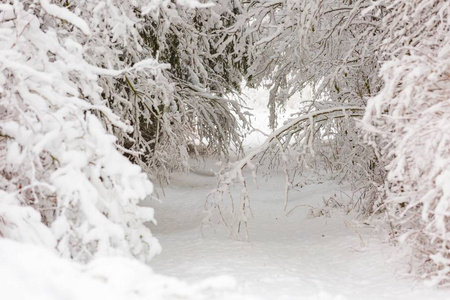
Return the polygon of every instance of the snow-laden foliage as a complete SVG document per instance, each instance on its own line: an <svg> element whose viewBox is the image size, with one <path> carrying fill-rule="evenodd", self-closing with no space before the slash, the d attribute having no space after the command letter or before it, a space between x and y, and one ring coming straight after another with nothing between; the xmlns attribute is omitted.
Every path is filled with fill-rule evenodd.
<svg viewBox="0 0 450 300"><path fill-rule="evenodd" d="M195 1L65 1L29 1L2 3L1 16L1 150L2 235L20 240L39 242L57 249L62 255L85 261L97 254L117 252L133 255L144 260L149 259L161 248L142 223L153 220L153 209L137 207L138 202L152 192L151 184L138 166L132 165L129 160L138 163L149 175L166 177L175 168L188 169L189 151L196 152L196 146L203 143L218 153L227 153L229 143L241 143L237 118L245 123L239 103L223 96L239 87L239 68L231 67L233 63L212 33L220 28L225 17L233 22L228 2L214 4Z"/></svg>
<svg viewBox="0 0 450 300"><path fill-rule="evenodd" d="M247 60L251 62L246 75L252 84L265 84L272 88L268 104L271 112L270 125L275 127L277 110L282 107L290 96L308 86L313 87L313 99L304 99L304 109L298 115L344 106L357 106L365 109L367 98L377 93L380 88L380 81L377 75L379 62L380 16L364 10L370 1L363 0L357 1L318 0L314 1L281 1L265 0L248 6L245 16L249 27L247 40L254 40L247 55ZM315 142L315 147L309 147L312 151L301 150L303 160L311 161L320 160L339 173L342 179L368 182L374 180L373 176L377 160L369 147L364 146L359 128L353 119L332 120L331 115L328 124L313 132L311 139ZM296 139L297 144L301 144L301 139ZM297 130L292 128L293 134Z"/></svg>
<svg viewBox="0 0 450 300"><path fill-rule="evenodd" d="M233 67L225 49L220 49L220 43L215 43L214 32L221 28L224 16L229 14L228 2L224 1L225 5L217 3L202 4L196 1L123 1L115 0L107 1L88 0L84 1L71 1L66 7L87 21L93 35L84 38L83 53L90 63L102 68L123 69L147 59L152 58L164 63L156 72L130 72L120 77L102 77L100 81L104 96L108 101L108 105L121 119L128 120L134 129L132 133L128 133L112 126L107 126L118 138L118 142L132 161L138 163L152 178L167 179L174 169L189 170L188 159L190 154L195 154L198 146L207 147L209 152L227 154L231 143L238 147L240 143L240 124L245 124L245 118L240 112L240 104L233 100L226 98L225 94L235 91L241 78L238 69ZM58 26L65 26L65 22L59 22ZM68 2L60 1L62 5Z"/></svg>
<svg viewBox="0 0 450 300"><path fill-rule="evenodd" d="M379 94L370 100L364 120L367 126L369 141L379 148L382 160L388 172L386 182L380 186L385 196L379 204L387 208L401 241L413 249L412 271L422 273L424 278L430 278L434 283L449 284L450 274L450 108L449 100L450 90L450 5L448 1L405 1L398 0L379 3L386 6L388 13L382 20L385 34L381 49L390 59L384 63L381 72L385 86ZM380 7L376 6L372 10L377 11Z"/></svg>
<svg viewBox="0 0 450 300"><path fill-rule="evenodd" d="M126 70L115 70L103 69L88 63L83 56L83 39L96 39L96 32L80 17L64 8L43 0L38 3L31 1L14 1L10 4L2 4L0 10L0 206L0 235L20 241L39 243L56 250L63 256L84 262L97 255L118 253L147 260L160 250L160 246L142 222L153 220L153 209L138 207L138 202L152 192L152 184L138 166L131 164L116 148L115 137L107 133L98 116L110 125L128 131L133 130L118 118L104 103L101 87L98 82L100 76L119 76L127 71L158 72L158 65L152 61L141 62Z"/></svg>
<svg viewBox="0 0 450 300"><path fill-rule="evenodd" d="M268 84L271 89L268 105L271 112L270 126L277 126L275 117L278 107L284 105L288 98L308 85L313 88L313 99L304 99L304 110L299 112L299 116L318 111L326 111L327 109L348 106L365 108L367 97L373 95L379 89L377 48L379 27L376 16L369 13L361 14L369 1L364 0L356 1L327 0L307 1L281 1L266 0L257 5L250 5L246 17L249 21L255 41L251 47L250 56L251 65L247 73L250 82ZM340 179L371 182L376 159L371 150L363 144L359 128L353 118L336 119L330 114L325 125L318 120L309 133L299 134L295 127L288 130L292 136L297 159L305 162L310 165L327 165L330 171L340 175ZM303 146L304 134L310 141L307 148Z"/></svg>
<svg viewBox="0 0 450 300"><path fill-rule="evenodd" d="M228 1L214 1L214 6L209 9L187 10L179 6L169 5L160 11L158 18L153 17L147 24L143 32L145 45L158 55L162 62L170 63L171 69L163 74L173 83L174 91L172 95L175 106L168 108L166 104L155 106L161 111L157 118L163 121L156 121L162 134L156 133L160 138L155 140L157 147L154 152L159 156L161 152L167 153L166 160L171 161L175 155L167 149L176 148L182 149L178 153L185 155L186 149L195 150L197 144L206 146L209 153L218 154L228 154L230 144L234 144L234 148L239 148L241 140L240 131L240 124L246 124L245 116L240 113L240 105L237 101L227 98L229 93L235 92L240 86L241 75L238 68L234 66L228 49L223 47L216 37L216 32L222 28L224 22L233 22ZM178 141L167 144L172 139L171 135L181 136ZM177 124L181 124L178 134L170 132L177 130ZM164 117L171 122L164 124ZM186 165L186 160L181 163Z"/></svg>
<svg viewBox="0 0 450 300"><path fill-rule="evenodd" d="M275 116L277 107L285 103L289 97L307 85L312 85L316 99L331 100L336 103L365 106L366 102L365 97L374 93L379 89L379 80L376 73L378 62L376 54L378 34L380 26L376 21L380 18L369 13L361 13L370 1L363 0L355 1L328 0L292 1L262 0L252 2L245 6L245 12L240 15L239 21L232 25L232 29L237 32L242 32L237 38L236 54L245 57L249 63L246 75L249 83L257 85L263 83L271 88L269 103L271 111L271 127L277 126Z"/></svg>

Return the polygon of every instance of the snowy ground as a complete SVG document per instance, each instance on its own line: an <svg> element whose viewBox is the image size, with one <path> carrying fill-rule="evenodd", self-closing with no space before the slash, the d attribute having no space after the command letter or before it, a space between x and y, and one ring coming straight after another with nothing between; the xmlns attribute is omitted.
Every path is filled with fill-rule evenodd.
<svg viewBox="0 0 450 300"><path fill-rule="evenodd" d="M241 241L229 236L222 225L215 226L216 232L210 229L202 235L199 225L204 216L202 212L205 195L213 188L215 181L213 177L192 174L176 176L171 187L166 188L160 203L150 202L156 209L159 225L151 227L163 246L163 252L152 260L151 268L130 259L115 257L97 259L87 265L81 265L60 258L54 253L35 245L27 245L0 238L0 299L11 300L96 300L100 299L119 300L180 300L250 300L313 299L322 300L379 299L438 300L449 299L449 291L425 287L422 283L396 276L396 266L388 261L394 248L386 243L384 236L363 224L354 223L351 216L337 210L331 210L329 215L313 218L308 215L309 206L321 206L323 197L331 195L337 186L333 182L311 185L291 195L290 208L300 204L288 217L283 210L282 176L276 176L257 190L252 189L250 194L255 217L250 223L250 241Z"/></svg>
<svg viewBox="0 0 450 300"><path fill-rule="evenodd" d="M354 222L355 216L338 210L332 210L324 216L312 218L309 214L311 207L322 208L324 200L336 194L336 199L345 202L347 195L336 191L341 190L351 195L348 191L332 182L307 186L298 192L291 192L288 210L284 212L284 174L278 174L268 181L259 178L259 189L251 188L250 197L255 218L249 224L250 240L242 241L230 236L223 225L216 225L213 230L207 227L200 231L200 224L205 215L202 211L206 195L215 188L216 178L203 176L216 168L211 162L205 163L199 162L197 168L208 171L195 174L175 176L171 186L165 189L165 196L161 196L161 203L149 203L155 210L159 225L152 226L152 230L161 243L164 251L150 263L156 273L177 277L192 284L213 276L230 276L236 280L236 286L224 294L226 299L230 299L237 294L259 300L296 299L348 300L373 299L406 299L411 300L434 299L450 299L450 291L425 287L423 283L398 275L405 267L391 259L395 248L388 242L385 234L377 232L365 224ZM270 93L265 89L254 90L244 89L247 105L254 108L252 122L257 130L248 136L244 145L248 148L261 144L265 138L261 132L269 133L266 103ZM288 101L286 111L280 113L279 125L297 111L301 99L310 99L310 92L307 88L303 95L295 95ZM291 214L285 215L295 207Z"/></svg>
<svg viewBox="0 0 450 300"><path fill-rule="evenodd" d="M338 210L332 210L324 215L312 218L308 213L312 207L321 207L326 199L342 188L331 182L304 187L300 192L291 193L288 211L298 205L288 217L284 209L284 176L280 173L267 182L260 179L260 189L250 188L250 196L255 217L249 223L250 240L242 241L228 235L225 226L205 227L202 234L200 224L205 215L202 211L206 195L215 187L216 182L214 177L205 176L213 165L200 163L195 169L207 171L183 175L176 175L170 187L165 187L165 195L159 192L161 202L149 201L145 203L155 208L158 226L149 225L163 247L163 252L152 260L151 268L130 259L115 257L97 259L87 265L81 265L59 258L56 254L37 246L23 244L0 238L0 299L9 300L96 300L100 299L119 300L169 300L176 299L199 300L267 300L297 299L338 300L402 299L415 300L430 299L435 300L450 299L450 291L425 287L422 283L396 275L399 265L390 261L391 255L395 249L387 241L386 236L363 224L354 222L355 217ZM264 104L268 98L268 91L247 91L248 105L255 108L254 126L267 133L267 109ZM253 132L246 140L245 147L253 147L263 142L264 135ZM299 100L298 96L287 104L288 108L281 118L280 123L296 111ZM343 202L346 196L338 192L336 197Z"/></svg>
<svg viewBox="0 0 450 300"><path fill-rule="evenodd" d="M333 209L329 216L309 217L310 206L319 207L323 204L323 199L332 195L338 186L331 182L308 186L293 194L288 207L300 205L288 217L283 209L284 198L282 188L284 179L280 174L250 193L255 218L250 223L250 241L241 241L229 236L222 225L215 226L216 232L209 230L202 235L199 225L204 216L202 212L205 196L214 186L215 178L191 174L187 176L178 176L171 187L165 189L165 196L159 204L151 203L155 208L159 225L151 228L163 246L163 252L150 263L156 273L172 276L194 283L209 277L225 275L234 277L238 285L232 291L259 299L394 299L450 299L449 291L425 287L422 283L396 275L399 266L389 261L394 247L388 244L384 235L365 225L353 222L354 216Z"/></svg>

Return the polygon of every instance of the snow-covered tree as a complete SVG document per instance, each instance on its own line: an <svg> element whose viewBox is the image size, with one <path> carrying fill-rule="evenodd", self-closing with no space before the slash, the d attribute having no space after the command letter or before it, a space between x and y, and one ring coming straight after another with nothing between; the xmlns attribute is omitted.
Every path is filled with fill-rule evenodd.
<svg viewBox="0 0 450 300"><path fill-rule="evenodd" d="M380 82L376 72L379 66L377 53L380 36L379 16L366 12L362 13L370 2L366 0L352 1L334 0L290 1L260 0L249 2L245 7L245 11L239 15L238 21L233 24L229 30L238 33L234 41L237 46L235 50L237 55L246 59L249 63L246 75L249 84L257 85L263 83L271 88L269 103L272 115L271 126L276 128L275 112L277 107L284 104L288 98L309 84L313 87L316 99L323 99L342 104L365 105L367 96L373 95L379 90Z"/></svg>
<svg viewBox="0 0 450 300"><path fill-rule="evenodd" d="M148 58L153 58L166 65L155 73L129 73L125 76L117 77L105 77L100 80L104 95L108 100L108 106L123 119L128 120L135 130L131 134L111 128L131 160L142 166L146 172L154 178L167 178L174 169L187 170L189 154L195 154L198 146L206 147L210 153L221 154L228 154L230 144L240 147L240 125L246 123L245 117L240 113L240 103L226 97L230 93L236 92L241 77L237 68L233 67L225 49L221 49L214 36L214 32L223 27L222 22L229 10L227 1L205 4L194 1L163 1L146 5L147 0L140 3L113 1L114 5L96 1L73 2L69 7L88 21L97 39L86 38L84 53L90 62L100 67L122 69Z"/></svg>
<svg viewBox="0 0 450 300"><path fill-rule="evenodd" d="M62 256L85 262L97 255L114 254L131 255L146 261L161 249L144 222L153 220L153 209L138 206L138 202L152 192L152 185L140 168L130 163L117 149L115 137L107 133L98 116L109 124L125 131L132 131L131 127L123 122L105 105L99 80L100 76L120 76L132 71L150 72L157 73L160 67L155 61L149 60L135 64L133 68L118 70L97 67L86 61L83 45L85 39L96 39L95 33L86 22L75 13L44 0L37 3L30 1L16 1L1 5L0 14L0 83L0 236L27 242L40 243L57 250Z"/></svg>
<svg viewBox="0 0 450 300"><path fill-rule="evenodd" d="M403 245L412 250L412 272L421 274L423 278L429 278L435 283L448 285L450 277L450 252L449 247L450 217L450 147L450 108L449 104L450 86L450 5L448 1L433 0L423 1L416 0L406 1L381 1L370 8L376 12L381 8L388 13L382 19L384 38L380 49L389 59L382 64L381 75L385 86L378 95L370 100L364 119L369 141L379 149L382 163L386 165L387 175L386 182L379 188L385 193L379 204L383 208L387 208L399 239Z"/></svg>

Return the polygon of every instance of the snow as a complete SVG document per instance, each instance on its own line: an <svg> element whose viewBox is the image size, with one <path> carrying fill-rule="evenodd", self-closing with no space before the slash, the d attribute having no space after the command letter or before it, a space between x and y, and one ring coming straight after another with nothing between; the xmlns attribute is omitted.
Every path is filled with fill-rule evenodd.
<svg viewBox="0 0 450 300"><path fill-rule="evenodd" d="M80 29L84 34L89 36L91 33L89 27L85 21L77 16L75 14L64 8L62 8L56 5L50 4L48 0L40 0L40 3L44 10L49 14L56 17L66 21L74 25Z"/></svg>
<svg viewBox="0 0 450 300"><path fill-rule="evenodd" d="M249 88L242 86L242 96L245 102L246 106L251 108L246 112L252 114L250 119L255 130L247 134L243 144L246 149L254 148L261 145L266 139L266 138L271 131L269 128L269 108L266 106L270 95L270 90L264 87L262 87L255 89ZM297 93L295 94L287 100L284 110L279 111L277 122L281 125L290 119L297 113L302 105L301 100L305 101L312 99L312 92L310 87L306 87L302 92L302 94Z"/></svg>
<svg viewBox="0 0 450 300"><path fill-rule="evenodd" d="M53 253L39 246L23 244L6 239L0 239L0 277L1 299L10 300L22 300L26 299L41 300L79 300L102 299L116 300L161 299L189 299L193 300L220 299L223 291L232 288L236 282L230 277L209 278L196 284L189 285L177 279L155 274L149 267L129 258L117 257L107 257L96 259L87 265L81 265L58 257ZM237 296L233 299L242 299Z"/></svg>
<svg viewBox="0 0 450 300"><path fill-rule="evenodd" d="M32 242L46 245L50 249L57 249L61 256L81 261L89 261L93 256L116 253L149 260L160 251L159 245L143 222L152 220L153 212L150 208L139 211L138 202L152 193L153 186L139 166L133 164L116 149L117 138L107 131L105 124L127 129L121 118L103 103L98 75L92 71L84 53L78 53L72 49L85 43L65 25L84 27L86 23L67 10L43 0L40 6L19 0L2 7L7 12L13 12L14 19L10 20L11 15L0 10L0 80L2 86L0 104L0 236L23 242ZM51 27L51 18L39 8L42 8L49 14L67 21ZM139 63L138 68L148 68L150 61ZM67 44L71 49L63 48ZM47 23L42 18L46 15ZM70 40L66 43L67 34Z"/></svg>
<svg viewBox="0 0 450 300"><path fill-rule="evenodd" d="M385 233L378 232L370 225L354 221L356 212L341 211L337 209L319 209L331 195L343 204L350 193L332 181L305 186L300 191L292 192L287 210L283 211L284 197L284 174L280 173L266 182L260 177L260 189L250 188L250 197L255 218L249 221L249 241L242 241L228 235L223 224L199 227L204 216L202 212L205 196L215 186L214 178L194 174L177 176L161 198L161 203L150 203L155 209L159 225L150 228L162 245L164 251L152 260L151 265L156 273L175 277L194 283L212 276L230 276L236 279L235 292L260 299L323 299L327 300L378 299L435 299L448 299L448 291L428 287L410 277L403 276L401 272L406 266L391 259L397 249L387 241ZM213 169L213 163L198 163L206 169ZM287 217L287 212L296 207ZM311 214L311 206L316 208Z"/></svg>
<svg viewBox="0 0 450 300"><path fill-rule="evenodd" d="M408 263L393 259L398 250L389 242L385 233L362 221L357 222L356 212L347 209L346 202L352 195L348 188L331 181L306 185L296 191L291 191L288 206L284 211L285 173L275 171L271 179L258 177L259 188L249 185L249 194L254 218L249 220L249 240L241 240L228 234L228 230L221 224L201 224L205 217L204 206L206 195L218 185L212 175L219 167L214 160L193 162L194 172L188 175L176 174L168 187L157 189L159 200L147 199L141 211L158 220L147 224L164 250L146 265L130 258L115 256L98 257L86 265L64 259L41 246L20 243L7 239L0 239L0 299L17 300L27 299L40 300L66 299L75 300L103 299L120 300L168 300L172 299L207 300L221 299L225 300L365 300L376 299L397 300L448 299L448 290L431 287L403 275ZM267 132L266 108L258 101L268 96L265 90L254 91L247 90L250 105L254 107L254 125ZM261 143L262 135L252 134L247 138L246 147L251 148ZM331 196L344 208L323 207ZM283 118L287 119L298 103L298 99L291 102ZM62 230L68 225L60 223L54 226ZM0 193L5 202L8 198Z"/></svg>
<svg viewBox="0 0 450 300"><path fill-rule="evenodd" d="M403 299L414 300L431 299L435 300L448 299L448 290L427 287L421 283L396 275L397 266L389 260L395 248L385 241L385 236L364 224L352 221L356 216L334 209L315 210L317 217L310 215L311 207L320 207L328 196L333 196L340 201L345 201L345 188L339 192L333 192L340 187L333 181L305 186L300 192L293 193L287 212L296 207L287 217L283 207L283 191L278 187L283 184L284 176L280 173L263 184L264 180L260 179L260 189L250 188L250 192L255 218L249 222L250 240L242 241L229 236L222 225L200 229L199 224L204 216L202 212L205 195L214 187L215 179L201 174L177 175L159 203L149 199L149 204L155 208L159 226L148 224L163 246L163 252L152 260L150 267L128 258L110 256L95 259L86 266L63 259L40 246L24 244L6 239L0 239L0 294L2 299L15 300L29 299L38 300L68 299L73 300L100 299L121 300L219 299L264 300L302 300ZM211 162L201 163L196 168L207 170L215 167Z"/></svg>
<svg viewBox="0 0 450 300"><path fill-rule="evenodd" d="M200 2L196 0L177 0L177 4L189 8L206 8L214 6L215 4L211 2L203 3Z"/></svg>
<svg viewBox="0 0 450 300"><path fill-rule="evenodd" d="M365 1L359 1L340 18L341 8L322 14L322 0L316 7L289 0L283 8L274 0L274 18L257 17L273 10L269 5L250 5L244 16L249 27L241 28L239 17L230 29L259 38L253 51L247 38L218 38L220 51L198 52L195 48L218 48L201 33L221 28L220 18L231 12L219 2L212 13L203 15L197 8L213 7L213 2L193 0L166 0L134 1L121 6L119 1L85 1L83 6L67 2L67 9L45 0L16 0L0 5L0 280L0 299L326 299L448 299L448 290L427 287L425 283L448 284L450 261L447 254L450 180L448 152L448 67L450 63L446 1L396 1L407 9L388 9L375 25L356 16ZM211 58L223 56L228 46L235 46L234 62L239 62L243 50L256 60L248 69L248 75L272 79L273 91L249 91L249 106L256 108L253 120L255 131L246 139L245 148L265 147L287 129L308 118L312 132L315 111L296 118L290 114L301 111L301 101L312 95L293 96L280 120L286 124L268 136L266 102L271 97L271 124L275 101L280 101L294 85L287 82L314 82L317 96L327 90L332 102L321 104L327 114L344 109L327 104L348 102L355 111L364 101L360 87L362 77L369 94L380 89L377 68L381 65L381 80L389 84L370 100L364 120L373 136L368 136L381 152L380 167L387 166L387 183L378 187L392 205L386 208L401 220L390 224L401 242L412 245L407 256L411 261L392 258L404 252L392 244L380 225L363 221L351 207L349 188L329 180L313 183L311 177L299 178L308 184L290 192L290 203L285 202L285 174L276 171L268 182L258 174L259 187L232 188L232 195L246 194L242 217L250 238L242 241L221 224L205 224L205 196L218 186L211 174L218 169L214 161L199 162L191 175L176 174L170 186L159 191L161 203L147 198L146 207L137 206L140 200L150 196L154 188L144 173L117 150L126 138L135 144L129 153L150 144L139 129L140 120L153 119L139 108L145 106L163 130L155 139L156 145L168 137L161 150L146 148L152 157L140 162L152 172L174 159L174 166L188 167L185 137L196 130L181 121L183 108L207 110L207 114L192 114L196 124L207 123L223 136L234 133L234 124L228 124L233 112L240 118L237 102L206 93ZM156 21L157 38L175 37L181 62L191 57L190 82L180 84L192 92L172 96L173 87L180 82L164 75L170 66L160 63L141 46L150 20ZM123 76L134 93L134 103L125 101L128 88L118 92L118 81L109 77ZM216 86L224 85L223 90L237 82L219 64L213 69L225 77ZM256 172L251 162L260 148L236 164ZM221 182L230 185L235 177L244 182L243 167ZM136 105L140 94L161 95L144 105ZM115 126L131 134L122 140L112 135ZM192 12L196 23L207 27L190 35ZM389 53L379 65L380 55L364 56L381 45L380 53ZM323 38L339 41L348 36L349 43L315 43ZM429 282L416 281L405 272L408 268ZM199 97L221 105L197 105ZM161 53L174 47L162 42ZM315 52L323 54L323 58L308 59ZM153 231L165 250L159 256L160 245L152 234ZM307 145L311 150L314 135L310 133ZM282 163L289 164L288 155L282 152ZM414 256L419 256L420 268L414 267ZM165 107L156 113L150 112L160 104ZM406 11L418 20L409 22ZM138 7L150 17L141 18Z"/></svg>

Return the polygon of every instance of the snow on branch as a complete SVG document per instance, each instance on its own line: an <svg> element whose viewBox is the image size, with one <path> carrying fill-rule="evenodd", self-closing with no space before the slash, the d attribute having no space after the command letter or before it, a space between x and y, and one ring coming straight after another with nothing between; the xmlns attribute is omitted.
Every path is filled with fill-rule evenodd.
<svg viewBox="0 0 450 300"><path fill-rule="evenodd" d="M88 36L91 35L91 31L89 28L88 24L82 19L78 17L78 16L66 9L52 4L47 0L40 0L40 3L43 9L49 14L55 17L59 18L68 22L79 28L84 34Z"/></svg>
<svg viewBox="0 0 450 300"><path fill-rule="evenodd" d="M262 145L253 150L243 158L237 162L233 163L231 167L232 171L226 177L232 180L236 178L237 170L242 169L250 163L256 156L265 151L275 143L282 140L288 133L292 131L303 130L314 122L319 122L330 119L354 117L362 117L364 114L365 108L361 107L347 107L343 106L341 107L331 108L312 112L298 117L284 125L270 134Z"/></svg>
<svg viewBox="0 0 450 300"><path fill-rule="evenodd" d="M289 158L286 152L293 135L301 135L302 137L297 137L296 142L301 144L302 147L310 149L312 155L314 156L314 151L311 143L314 138L321 139L320 135L317 131L321 123L340 119L361 118L364 114L365 108L356 106L340 106L314 111L300 116L288 122L268 136L263 144L253 149L241 159L222 168L218 174L218 188L212 191L208 196L205 203L205 207L207 215L203 222L211 222L217 218L228 228L231 234L240 234L243 227L245 227L245 235L248 239L247 222L252 215L245 176L245 169L251 170L253 178L256 183L256 171L258 163L253 161L257 158L262 159L266 152L272 147L276 147L281 154L283 160L286 164ZM236 207L231 193L231 188L234 183L240 183L243 188L241 192L239 205ZM224 202L224 196L230 198L231 202L231 207L227 210ZM287 182L290 179L286 171L287 177ZM237 224L236 230L232 228Z"/></svg>

